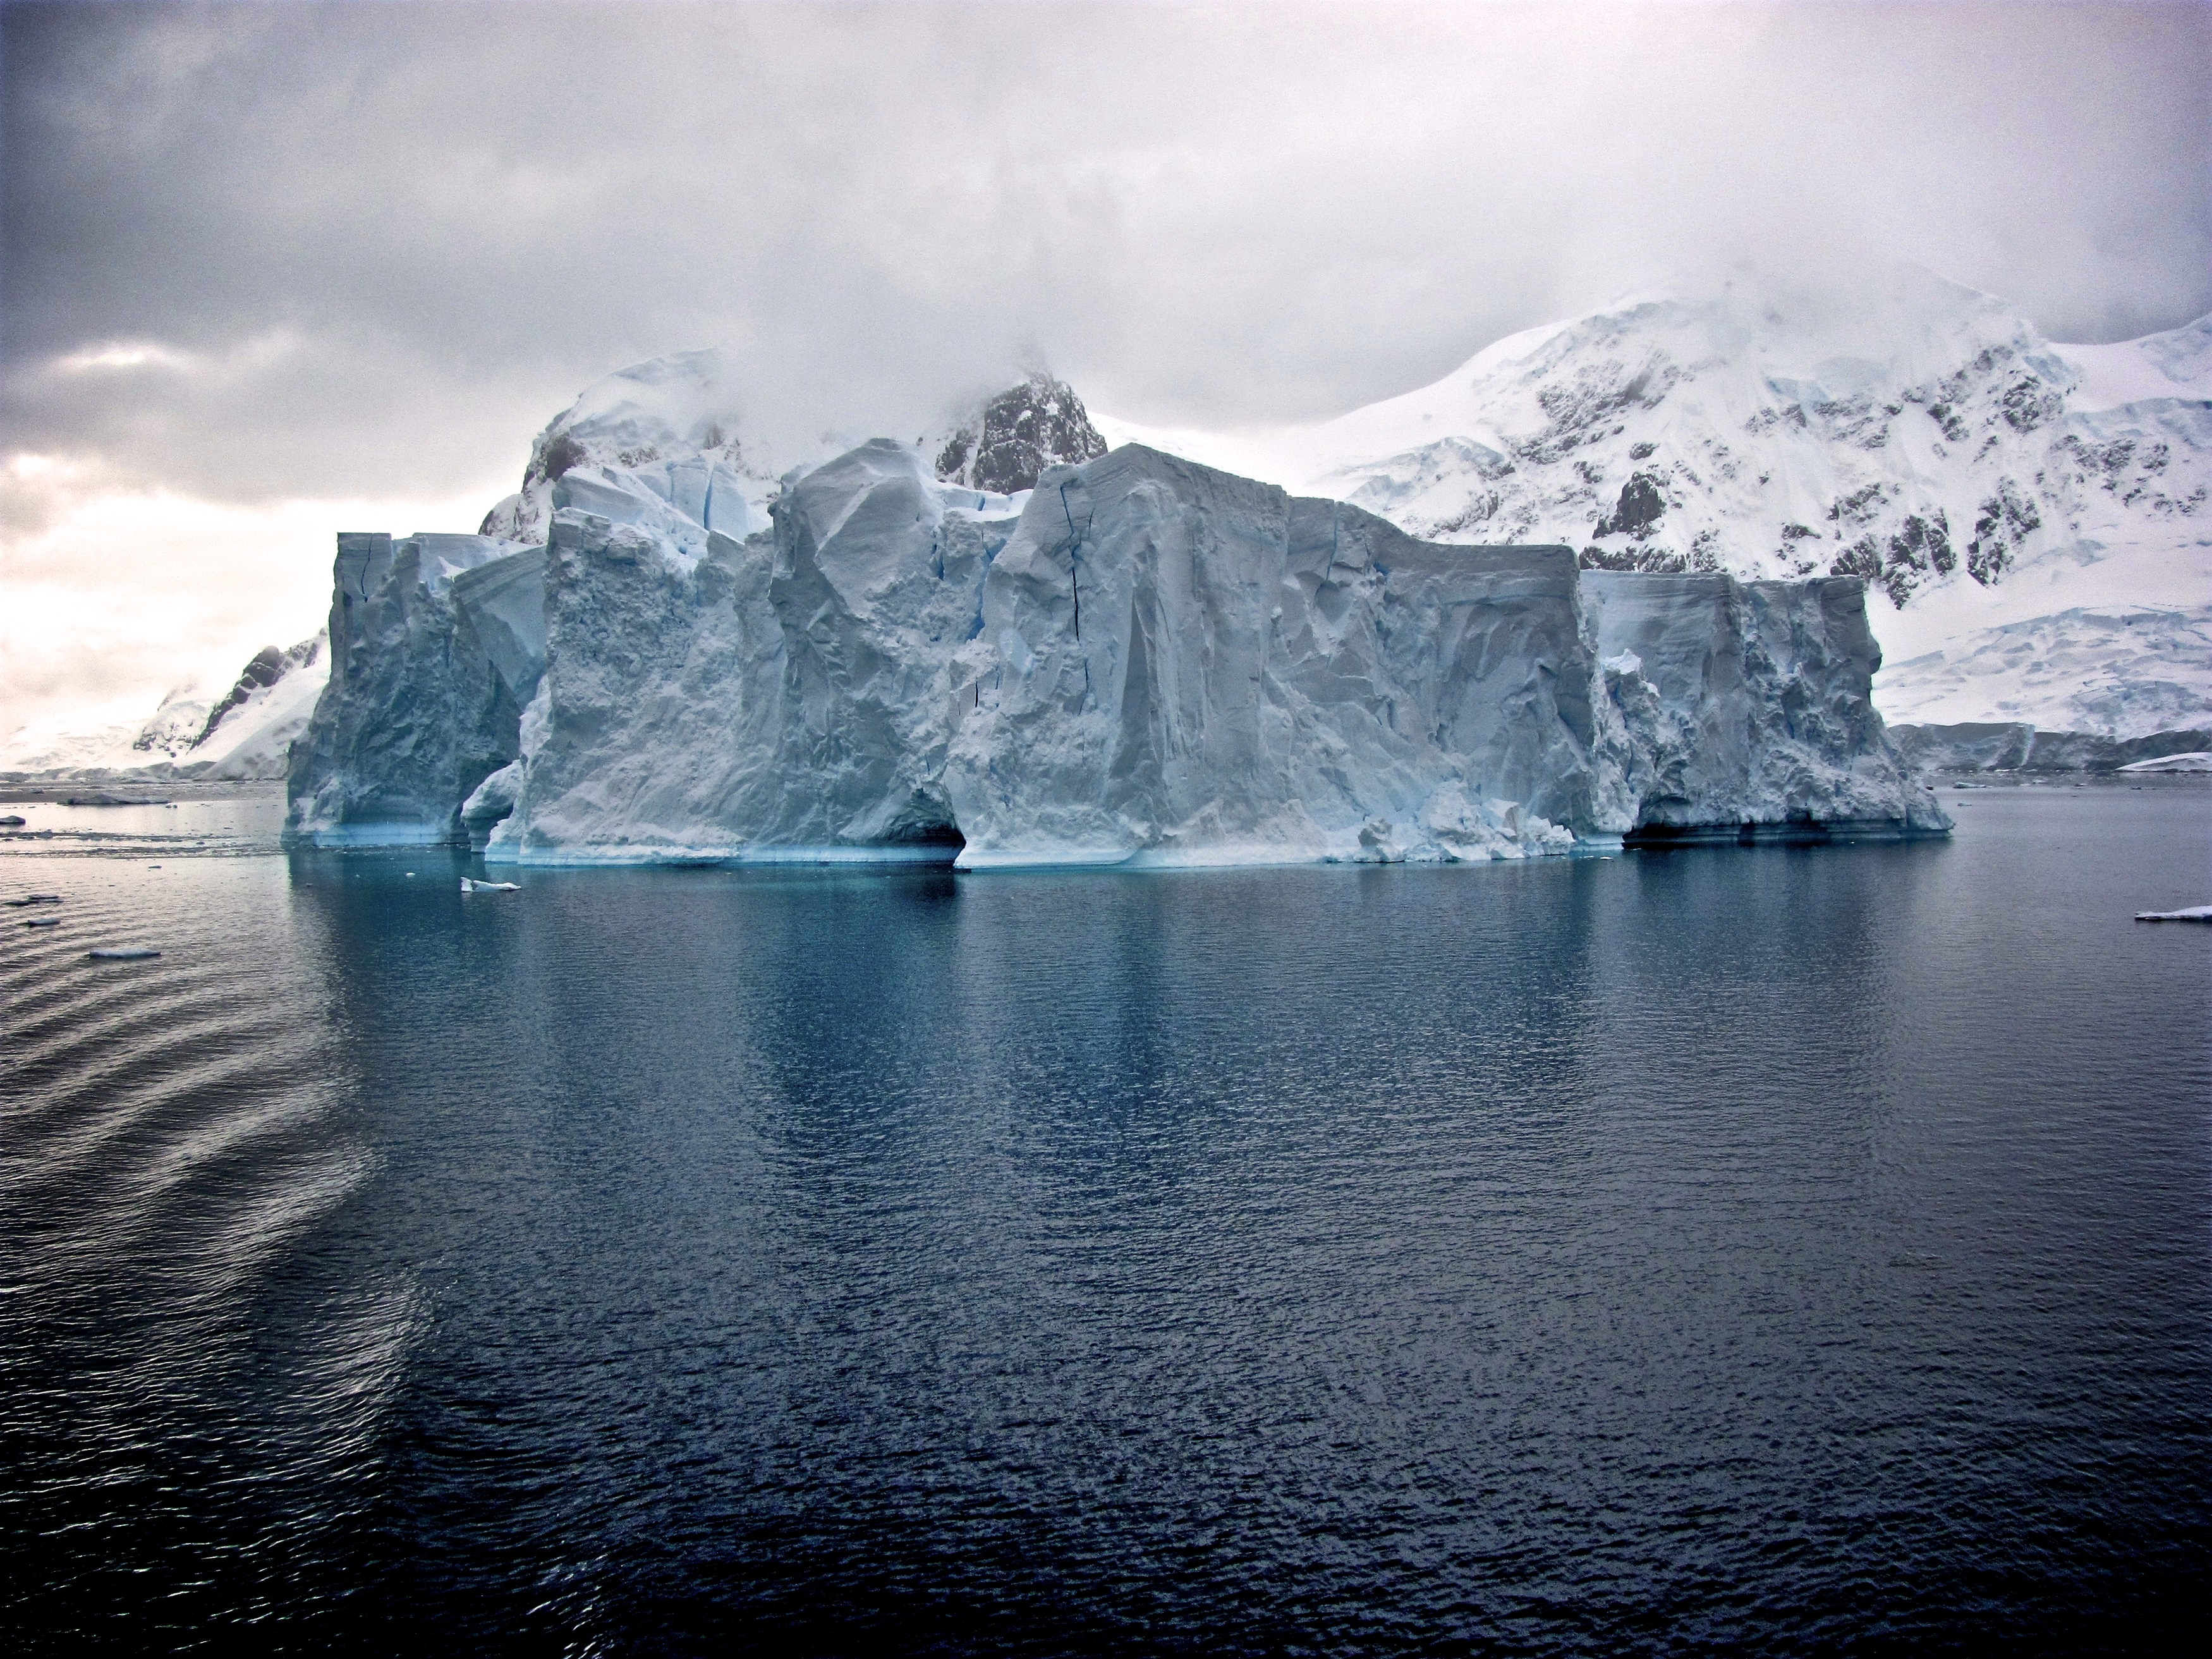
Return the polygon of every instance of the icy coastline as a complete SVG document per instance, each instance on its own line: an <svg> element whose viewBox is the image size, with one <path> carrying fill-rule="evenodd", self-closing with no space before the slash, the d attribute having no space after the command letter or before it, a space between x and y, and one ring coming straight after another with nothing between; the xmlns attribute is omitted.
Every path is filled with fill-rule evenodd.
<svg viewBox="0 0 2212 1659"><path fill-rule="evenodd" d="M1351 504L1308 497L1130 443L1105 454L1071 391L1040 379L998 398L961 442L873 441L788 470L772 492L731 466L742 434L649 428L625 405L621 450L595 459L584 439L541 440L529 488L471 537L343 536L335 573L329 684L291 758L289 836L324 846L473 841L492 863L949 861L963 867L1486 860L1564 854L1636 839L1942 834L1949 822L1891 742L1869 696L1878 658L1857 580L1742 580L1722 572L1656 575L1581 570L1565 546L1461 546L1422 540Z"/></svg>

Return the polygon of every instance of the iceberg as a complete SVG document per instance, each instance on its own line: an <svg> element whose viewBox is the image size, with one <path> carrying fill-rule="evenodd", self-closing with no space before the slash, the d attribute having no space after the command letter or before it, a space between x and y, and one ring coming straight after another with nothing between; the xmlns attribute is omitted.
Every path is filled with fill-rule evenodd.
<svg viewBox="0 0 2212 1659"><path fill-rule="evenodd" d="M1592 822L1591 720L1573 554L1563 548L1448 548L1420 542L1372 515L1128 445L1093 463L1045 472L1012 538L985 575L976 639L960 653L958 687L968 693L945 778L966 868L1070 861L1155 864L1511 856L1573 842L1566 824Z"/></svg>
<svg viewBox="0 0 2212 1659"><path fill-rule="evenodd" d="M288 834L323 844L472 842L490 864L927 861L978 871L1024 866L1437 861L1532 857L1650 841L1942 833L1949 823L1889 738L1869 694L1879 658L1857 578L1776 580L1584 570L1571 548L1427 542L1349 502L1309 497L1133 443L1105 453L1072 390L1037 378L994 400L943 445L873 439L787 471L769 494L640 413L638 388L677 384L686 422L731 446L682 377L625 371L622 430L658 433L653 453L541 465L492 527L546 530L542 545L495 535L339 538L328 684L292 760Z"/></svg>
<svg viewBox="0 0 2212 1659"><path fill-rule="evenodd" d="M2181 752L2120 766L2116 769L2122 774L2172 773L2212 773L2212 750L2197 750Z"/></svg>

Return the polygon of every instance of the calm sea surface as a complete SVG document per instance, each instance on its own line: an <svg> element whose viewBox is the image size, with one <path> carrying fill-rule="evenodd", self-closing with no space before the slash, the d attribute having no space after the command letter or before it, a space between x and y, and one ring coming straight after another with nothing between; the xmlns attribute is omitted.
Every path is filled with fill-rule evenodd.
<svg viewBox="0 0 2212 1659"><path fill-rule="evenodd" d="M61 907L0 910L0 1625L15 1645L593 1652L1448 1653L2154 1650L2198 1626L2212 1574L2212 928L2134 924L2131 911L2212 901L2212 788L1961 792L1948 845L1681 852L1477 868L1024 875L526 872L522 893L464 899L446 854L277 854L270 801L97 811L38 805L0 849L0 896L61 893ZM90 962L90 946L149 945L156 961Z"/></svg>

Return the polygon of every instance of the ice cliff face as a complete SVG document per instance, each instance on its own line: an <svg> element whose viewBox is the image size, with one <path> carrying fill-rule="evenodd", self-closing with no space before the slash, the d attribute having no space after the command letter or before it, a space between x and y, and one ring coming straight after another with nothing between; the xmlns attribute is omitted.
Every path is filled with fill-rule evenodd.
<svg viewBox="0 0 2212 1659"><path fill-rule="evenodd" d="M715 531L696 561L657 532L564 505L556 513L544 581L548 675L531 720L527 757L507 784L516 805L489 837L493 857L584 862L693 855L796 858L883 855L957 846L943 781L945 749L957 722L954 654L973 632L984 570L1013 526L1009 498L937 482L913 451L884 440L865 446L801 477L775 503L769 528L741 541Z"/></svg>
<svg viewBox="0 0 2212 1659"><path fill-rule="evenodd" d="M962 657L974 698L952 749L947 786L970 866L1038 861L1215 862L1254 860L1515 855L1571 842L1571 823L1596 827L1589 749L1592 726L1572 556L1562 548L1446 549L1419 542L1372 516L1129 446L1088 466L1046 472L1011 542L984 578L978 640Z"/></svg>
<svg viewBox="0 0 2212 1659"><path fill-rule="evenodd" d="M1033 489L1006 495L969 483L987 442L940 477L927 450L882 439L787 476L760 514L702 452L574 465L547 481L543 550L490 538L342 538L332 614L332 680L291 773L293 832L323 842L476 838L495 860L958 859L969 868L1034 863L1514 858L1647 829L1832 825L1894 834L1945 827L1930 796L1905 774L1866 698L1874 649L1856 583L1741 585L1723 579L1590 578L1565 547L1465 547L1420 541L1373 515L1136 447L1044 471ZM1035 453L1086 441L1030 421ZM1014 412L1043 415L1035 382Z"/></svg>
<svg viewBox="0 0 2212 1659"><path fill-rule="evenodd" d="M1723 573L1642 574L1586 570L1581 590L1594 625L1605 691L1600 753L1621 792L1616 812L1654 840L1729 829L1750 839L1808 820L1832 826L1876 826L1897 816L1902 762L1874 709L1869 691L1880 656L1868 626L1863 585L1851 578L1741 581ZM1924 800L1905 809L1926 819L1931 807Z"/></svg>
<svg viewBox="0 0 2212 1659"><path fill-rule="evenodd" d="M2156 663L2149 639L2123 647L2167 688L2141 702L2061 684L2033 708L2001 706L2010 690L1992 630L2034 623L2086 650L2101 629L2059 626L2063 612L2120 605L2161 637L2203 625L2212 578L2212 321L2105 347L2056 344L1996 300L1909 270L1842 299L1740 282L1717 292L1662 295L1500 341L1435 385L1319 424L1260 434L1159 435L1108 421L1109 435L1146 441L1370 509L1416 535L1447 542L1562 541L1587 568L1660 573L1724 572L1749 580L1838 574L1864 578L1877 597L1871 620L1892 665L1881 685L1892 718L2034 719L2133 736L2147 720L2197 721L2212 714L2212 653Z"/></svg>
<svg viewBox="0 0 2212 1659"><path fill-rule="evenodd" d="M481 536L348 533L339 536L330 623L331 674L308 731L292 748L288 781L289 827L330 843L437 842L460 833L460 808L486 777L519 756L521 712L535 694L544 662L543 550Z"/></svg>

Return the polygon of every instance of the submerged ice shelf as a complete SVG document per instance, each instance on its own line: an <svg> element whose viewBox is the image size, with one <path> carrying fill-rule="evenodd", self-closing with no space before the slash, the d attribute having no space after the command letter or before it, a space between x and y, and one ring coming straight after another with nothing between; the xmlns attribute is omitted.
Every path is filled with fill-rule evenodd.
<svg viewBox="0 0 2212 1659"><path fill-rule="evenodd" d="M534 509L495 514L488 529L523 532L542 521L543 545L491 536L340 538L329 684L289 775L289 833L325 845L463 839L507 864L948 860L969 869L1079 864L1449 861L1566 853L1624 839L1942 833L1948 818L1910 772L1869 701L1879 653L1852 578L1747 581L1719 572L1654 575L1582 570L1561 546L1470 546L1424 541L1356 507L1286 491L1134 445L1102 453L1066 387L1039 381L990 405L1008 429L1046 436L993 446L988 420L963 449L874 441L789 473L758 505L696 449L659 433L647 463L579 465L542 482ZM973 482L981 441L997 458L988 482Z"/></svg>

